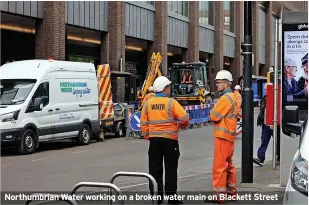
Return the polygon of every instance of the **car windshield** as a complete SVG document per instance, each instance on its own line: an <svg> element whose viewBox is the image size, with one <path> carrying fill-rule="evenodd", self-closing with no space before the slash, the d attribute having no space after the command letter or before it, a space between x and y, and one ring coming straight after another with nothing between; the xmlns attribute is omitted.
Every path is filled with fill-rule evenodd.
<svg viewBox="0 0 309 205"><path fill-rule="evenodd" d="M27 80L17 79L4 79L2 80L1 81L0 88L1 92L0 101L0 105L7 105L20 104L24 102L32 89L36 81L37 80L25 79Z"/></svg>

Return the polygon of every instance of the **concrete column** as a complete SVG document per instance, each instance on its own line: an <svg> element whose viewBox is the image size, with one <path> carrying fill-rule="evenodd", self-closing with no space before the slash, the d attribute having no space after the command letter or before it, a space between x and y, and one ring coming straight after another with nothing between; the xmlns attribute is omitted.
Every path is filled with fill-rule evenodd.
<svg viewBox="0 0 309 205"><path fill-rule="evenodd" d="M100 52L101 64L109 64L109 33L101 33L101 39Z"/></svg>
<svg viewBox="0 0 309 205"><path fill-rule="evenodd" d="M109 43L109 62L111 70L120 70L120 61L122 57L122 64L124 70L125 66L125 2L123 1L111 1L107 4L109 5L109 36L110 34Z"/></svg>
<svg viewBox="0 0 309 205"><path fill-rule="evenodd" d="M253 34L252 36L253 48L252 48L254 56L254 64L252 72L253 75L259 75L259 2L253 2L252 15L252 28Z"/></svg>
<svg viewBox="0 0 309 205"><path fill-rule="evenodd" d="M154 32L154 43L153 48L154 46L154 52L160 52L162 56L162 60L161 64L163 73L167 76L168 72L167 61L167 33L168 19L167 2L165 1L156 1L155 3L154 24L155 25Z"/></svg>
<svg viewBox="0 0 309 205"><path fill-rule="evenodd" d="M66 39L65 32L65 1L46 1L44 4L44 19L36 22L35 45L35 59L45 59L52 58L56 60L65 60L65 43Z"/></svg>
<svg viewBox="0 0 309 205"><path fill-rule="evenodd" d="M189 1L189 25L188 44L188 57L187 61L190 62L195 62L199 61L199 51L200 47L199 42L199 1Z"/></svg>
<svg viewBox="0 0 309 205"><path fill-rule="evenodd" d="M235 57L232 63L231 69L234 80L234 83L237 83L237 78L238 78L243 75L243 58L241 54L241 45L243 38L243 20L244 22L243 14L243 10L244 6L242 1L238 1L240 2L234 2L235 6L235 37L236 35L235 42Z"/></svg>
<svg viewBox="0 0 309 205"><path fill-rule="evenodd" d="M263 74L267 73L268 70L270 66L275 66L271 64L272 48L273 41L276 39L272 39L272 26L273 28L272 21L272 3L271 0L268 4L266 14L266 18L265 35L265 40L266 38L265 47L265 69L263 70Z"/></svg>
<svg viewBox="0 0 309 205"><path fill-rule="evenodd" d="M217 1L215 3L214 1L215 7L215 19L214 46L214 70L215 74L220 70L224 69L223 68L224 58L224 52L223 48L224 44L224 32L223 34L224 28L224 13L223 2Z"/></svg>

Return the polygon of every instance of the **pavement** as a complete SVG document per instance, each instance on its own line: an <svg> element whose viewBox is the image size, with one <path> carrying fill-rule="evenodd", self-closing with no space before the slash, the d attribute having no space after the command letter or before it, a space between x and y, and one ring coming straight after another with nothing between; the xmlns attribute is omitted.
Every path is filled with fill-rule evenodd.
<svg viewBox="0 0 309 205"><path fill-rule="evenodd" d="M280 173L279 169L273 171L271 161L267 161L263 167L254 167L254 174L253 183L241 183L241 170L239 167L237 170L237 185L238 193L239 197L240 197L238 201L228 201L225 203L232 204L282 204L285 188L279 186L280 178ZM213 196L212 187L212 173L207 174L195 175L184 177L180 177L178 183L178 193L180 196L184 196L184 204L207 204L203 201L203 197ZM125 187L121 190L123 190L124 194L133 195L136 193L148 194L143 190L148 190L148 184L144 184L136 187ZM151 203L144 201L143 205L144 204L151 204ZM191 198L190 197L195 196L196 201ZM129 201L128 204L134 204Z"/></svg>
<svg viewBox="0 0 309 205"><path fill-rule="evenodd" d="M141 139L111 138L99 143L92 143L86 146L77 146L72 142L66 142L42 144L37 152L31 155L18 156L9 152L2 152L1 161L1 184L2 192L64 192L71 191L74 185L82 181L95 182L108 182L113 174L120 171L141 172L148 172L147 152L148 148L148 141ZM211 177L213 154L213 146L212 127L208 126L203 128L198 128L186 131L180 133L179 140L181 154L179 164L179 192L183 194L203 192L209 194L211 189ZM254 184L239 184L239 190L252 191L252 192L271 189L271 191L275 191L273 187L266 187L270 184L279 184L279 170L273 171L267 163L264 167L258 167L254 165ZM140 178L120 177L115 182L124 192L133 191L140 193L146 193L148 190L147 180ZM242 136L238 136L235 143L234 161L238 172L238 180L240 179L241 155L241 140ZM260 144L260 127L254 128L254 157ZM266 156L266 163L271 161L272 142L270 142ZM139 201L139 204L148 204L145 202ZM91 189L91 191L97 191L102 189ZM282 196L282 188L278 188ZM90 191L90 189L83 189L81 191ZM195 204L200 202L194 200ZM89 201L84 203L89 205Z"/></svg>

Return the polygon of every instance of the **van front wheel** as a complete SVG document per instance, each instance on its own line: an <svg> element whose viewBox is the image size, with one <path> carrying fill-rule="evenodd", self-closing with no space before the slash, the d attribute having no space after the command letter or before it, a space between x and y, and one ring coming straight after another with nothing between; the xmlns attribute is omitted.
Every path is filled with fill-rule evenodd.
<svg viewBox="0 0 309 205"><path fill-rule="evenodd" d="M83 124L81 129L78 135L77 139L77 143L80 145L88 145L90 143L91 137L92 136L90 128L87 124Z"/></svg>
<svg viewBox="0 0 309 205"><path fill-rule="evenodd" d="M26 129L28 130L25 130L22 136L21 144L19 149L19 153L22 154L29 154L34 153L37 147L37 143L36 136L35 132L30 129Z"/></svg>

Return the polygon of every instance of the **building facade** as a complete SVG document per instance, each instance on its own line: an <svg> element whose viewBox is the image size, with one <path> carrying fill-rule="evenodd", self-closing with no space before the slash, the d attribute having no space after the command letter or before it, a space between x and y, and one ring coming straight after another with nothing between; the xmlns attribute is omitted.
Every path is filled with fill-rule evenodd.
<svg viewBox="0 0 309 205"><path fill-rule="evenodd" d="M231 71L235 79L242 75L242 66L241 45L244 27L243 23L244 3L225 1L218 2L206 1L141 1L137 2L133 1L112 2L104 1L61 1L18 1L1 1L0 5L1 15L1 43L2 47L1 64L12 61L30 59L46 59L51 58L59 60L80 61L92 62L96 65L108 63L113 70L120 70L134 73L141 83L145 75L152 52L160 52L163 58L162 67L165 75L171 63L201 61L208 64L208 78L213 80L216 73L221 69L226 69ZM275 22L279 17L282 10L298 11L308 9L307 1L269 2L261 2L255 1L253 5L253 16L252 20L253 34L253 47L254 59L253 74L265 76L270 66L274 66L275 58ZM210 80L211 88L214 88L214 82Z"/></svg>

